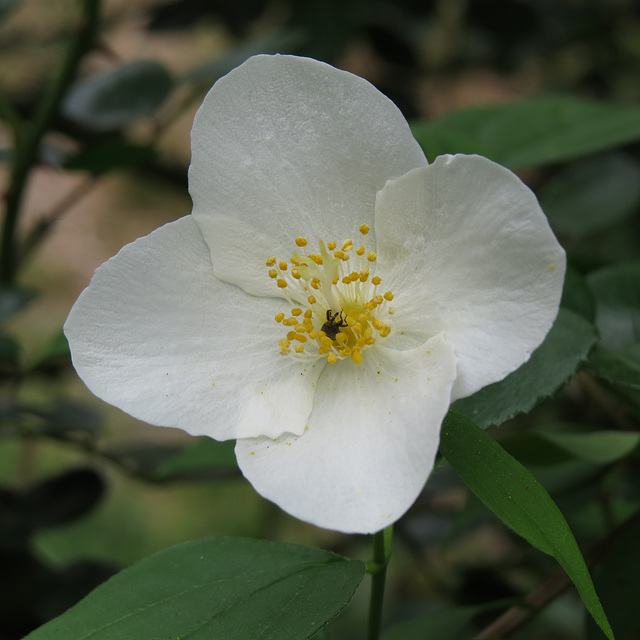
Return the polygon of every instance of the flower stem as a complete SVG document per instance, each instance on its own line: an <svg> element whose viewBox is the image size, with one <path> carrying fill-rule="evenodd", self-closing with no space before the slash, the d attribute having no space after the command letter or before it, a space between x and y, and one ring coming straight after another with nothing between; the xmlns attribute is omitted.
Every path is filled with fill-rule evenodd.
<svg viewBox="0 0 640 640"><path fill-rule="evenodd" d="M380 632L382 609L384 596L386 573L391 554L393 526L390 526L385 529L374 534L373 539L373 558L367 565L367 571L372 577L369 614L367 640L378 640Z"/></svg>
<svg viewBox="0 0 640 640"><path fill-rule="evenodd" d="M19 137L15 128L16 144L12 177L6 196L6 209L0 246L0 283L10 285L14 282L17 268L16 257L15 234L24 191L33 165L37 160L41 140L57 112L66 91L73 80L82 57L91 48L97 29L99 16L100 0L82 0L82 16L75 33L70 42L64 62L58 76L44 95L36 110L32 124L25 135ZM7 112L6 104L3 111Z"/></svg>

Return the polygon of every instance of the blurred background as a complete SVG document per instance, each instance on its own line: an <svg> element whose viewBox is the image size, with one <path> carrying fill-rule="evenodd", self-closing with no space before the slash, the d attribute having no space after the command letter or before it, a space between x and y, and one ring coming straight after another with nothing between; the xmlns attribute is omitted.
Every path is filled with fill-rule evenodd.
<svg viewBox="0 0 640 640"><path fill-rule="evenodd" d="M69 309L97 267L127 243L191 211L186 181L192 116L212 83L254 53L293 53L323 60L368 79L397 104L410 121L437 121L455 110L555 94L566 94L634 107L640 100L640 4L634 0L319 0L105 0L101 5L96 46L80 58L77 77L47 129L22 202L17 233L23 244L19 271L4 286L0 307L3 323L0 422L0 640L15 640L60 612L121 567L175 543L209 535L250 536L319 546L364 559L369 556L369 540L320 530L292 519L261 499L237 471L230 446L193 448L194 440L179 431L149 427L98 401L86 390L71 367L61 328ZM400 619L443 605L471 605L528 594L558 570L554 562L516 539L468 493L456 475L443 464L408 517L398 526L389 586L389 620ZM602 177L595 222L576 224L560 211L551 222L568 249L577 273L584 275L600 266L639 258L640 146L630 143L578 162L519 168L520 175L553 205L561 201L568 181ZM63 63L70 41L79 28L80 3L73 0L0 0L0 83L4 97L27 122ZM541 474L581 541L588 545L605 534L610 510L631 508L613 502L603 483L604 466L571 458ZM610 397L589 378L578 378L528 416L505 424L499 434L517 434L540 422L618 420ZM584 638L584 609L578 597L569 590L515 638ZM355 630L367 602L361 592L326 637L340 637ZM0 124L0 189L7 191L12 157L11 131L6 121ZM105 106L106 89L113 90L115 104ZM490 610L477 626L496 615Z"/></svg>

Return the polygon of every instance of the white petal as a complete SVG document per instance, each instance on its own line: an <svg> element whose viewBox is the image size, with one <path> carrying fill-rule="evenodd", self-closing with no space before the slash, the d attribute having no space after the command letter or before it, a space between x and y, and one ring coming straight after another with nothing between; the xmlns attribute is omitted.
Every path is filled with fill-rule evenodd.
<svg viewBox="0 0 640 640"><path fill-rule="evenodd" d="M524 363L547 334L557 314L565 272L565 253L555 238L533 193L510 171L484 158L476 156L441 156L429 167L421 168L387 184L379 194L376 205L376 223L379 274L394 293L396 336L416 344L442 331L453 344L458 358L459 377L454 387L453 399L467 396L486 385L501 379Z"/></svg>
<svg viewBox="0 0 640 640"><path fill-rule="evenodd" d="M65 325L76 370L93 393L137 418L158 426L179 427L193 434L204 434L219 439L265 435L276 436L284 432L303 433L310 412L321 365L308 369L279 353L278 346L284 328L273 320L281 305L277 300L251 297L234 286L218 281L212 274L209 251L195 222L188 216L163 227L123 248L116 256L100 267L74 306Z"/></svg>
<svg viewBox="0 0 640 640"><path fill-rule="evenodd" d="M452 347L440 334L420 347L405 351L395 351L380 347L367 351L361 366L346 360L326 367L321 377L308 428L302 436L283 436L275 440L265 438L238 440L236 453L241 470L258 492L294 516L322 527L346 532L369 533L377 531L396 521L414 502L432 469L438 446L441 423L448 408L456 367Z"/></svg>
<svg viewBox="0 0 640 640"><path fill-rule="evenodd" d="M373 226L375 195L385 182L427 162L399 109L364 79L312 59L289 56L255 56L217 82L206 97L195 118L192 133L192 162L189 172L190 190L194 204L193 213L211 250L215 276L257 295L278 295L277 291L265 277L264 259L271 254L288 260L295 236L307 237L315 250L318 238L336 237L337 242L356 233L361 222Z"/></svg>

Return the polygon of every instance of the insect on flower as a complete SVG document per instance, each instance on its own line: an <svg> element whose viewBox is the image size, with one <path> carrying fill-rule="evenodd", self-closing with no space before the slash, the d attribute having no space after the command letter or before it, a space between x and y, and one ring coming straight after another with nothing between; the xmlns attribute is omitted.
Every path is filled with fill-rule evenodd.
<svg viewBox="0 0 640 640"><path fill-rule="evenodd" d="M334 341L341 328L344 328L348 326L346 320L342 318L342 311L335 313L334 314L330 308L326 312L326 322L322 325L321 330L332 340ZM335 321L337 317L340 321Z"/></svg>

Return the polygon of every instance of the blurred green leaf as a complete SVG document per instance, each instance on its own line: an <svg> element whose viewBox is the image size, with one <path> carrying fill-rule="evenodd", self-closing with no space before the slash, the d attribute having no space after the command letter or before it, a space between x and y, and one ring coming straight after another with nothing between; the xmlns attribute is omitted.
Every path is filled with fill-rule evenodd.
<svg viewBox="0 0 640 640"><path fill-rule="evenodd" d="M624 458L637 448L640 441L640 433L617 431L597 431L584 434L551 432L539 432L540 437L545 438L576 457L597 464L607 464Z"/></svg>
<svg viewBox="0 0 640 640"><path fill-rule="evenodd" d="M104 455L114 461L133 475L149 481L168 480L168 476L159 475L158 471L169 461L176 457L183 448L176 444L155 445L143 444L128 445L121 447L113 448L103 451Z"/></svg>
<svg viewBox="0 0 640 640"><path fill-rule="evenodd" d="M587 278L587 282L596 300L596 323L601 335L600 347L613 351L623 351L636 343L640 342L640 262L635 261L606 267L590 274Z"/></svg>
<svg viewBox="0 0 640 640"><path fill-rule="evenodd" d="M630 156L619 153L612 153L603 156L588 158L565 168L551 179L541 190L539 194L540 203L556 233L581 236L609 227L624 219L634 212L640 203L640 164Z"/></svg>
<svg viewBox="0 0 640 640"><path fill-rule="evenodd" d="M287 29L252 40L247 43L233 49L224 56L215 58L203 64L198 65L185 73L181 80L185 82L213 84L215 81L246 61L249 57L260 54L288 53L297 49L307 38L301 29Z"/></svg>
<svg viewBox="0 0 640 640"><path fill-rule="evenodd" d="M587 357L591 349L597 340L597 333L594 327L582 317L566 309L561 308L557 319L542 345L533 353L529 361L501 381L485 387L471 396L457 401L453 404L453 408L472 418L476 423L483 427L502 423L521 413L527 412L543 399L553 394L568 381Z"/></svg>
<svg viewBox="0 0 640 640"><path fill-rule="evenodd" d="M30 373L56 374L59 370L68 366L71 364L71 357L68 342L64 334L61 329L51 340L39 357L32 365L30 369Z"/></svg>
<svg viewBox="0 0 640 640"><path fill-rule="evenodd" d="M23 516L30 530L63 525L82 517L99 503L105 493L105 483L95 470L83 468L68 470L54 477L48 478L36 485L25 494L23 501Z"/></svg>
<svg viewBox="0 0 640 640"><path fill-rule="evenodd" d="M174 83L171 76L164 66L154 61L138 60L126 64L108 73L88 78L73 87L66 97L62 107L63 114L70 119L87 128L102 131L115 130L125 126L139 118L152 115L163 103L172 91Z"/></svg>
<svg viewBox="0 0 640 640"><path fill-rule="evenodd" d="M594 581L617 637L622 640L637 638L640 633L640 617L638 613L638 596L640 592L640 537L640 519L636 515L622 531L606 554L603 561L594 569ZM588 621L586 636L587 640L600 640L604 637L599 629Z"/></svg>
<svg viewBox="0 0 640 640"><path fill-rule="evenodd" d="M27 636L28 640L122 640L154 638L208 640L213 638L247 640L273 638L279 640L299 640L310 637L341 611L351 599L364 574L364 563L347 559L326 551L294 545L246 539L209 538L175 546L143 560L113 577L64 614Z"/></svg>
<svg viewBox="0 0 640 640"><path fill-rule="evenodd" d="M511 168L530 167L573 159L594 152L608 149L640 139L640 109L585 100L569 96L549 96L497 105L477 107L450 113L435 121L414 123L411 129L430 160L441 154L450 153L480 154Z"/></svg>
<svg viewBox="0 0 640 640"><path fill-rule="evenodd" d="M587 284L586 280L570 263L567 267L561 302L561 307L569 310L580 315L590 322L595 322L595 300L591 291Z"/></svg>
<svg viewBox="0 0 640 640"><path fill-rule="evenodd" d="M94 174L101 174L112 170L127 169L152 161L156 155L153 147L146 145L138 145L121 140L97 141L76 154L66 159L63 165L66 169L88 171Z"/></svg>
<svg viewBox="0 0 640 640"><path fill-rule="evenodd" d="M612 639L613 635L595 591L587 568L572 533L563 516L546 491L533 475L504 450L500 445L477 425L457 411L449 411L442 428L440 450L443 455L478 498L509 527L535 547L555 558L574 583L588 610L608 637Z"/></svg>
<svg viewBox="0 0 640 640"><path fill-rule="evenodd" d="M37 294L32 290L3 287L0 287L0 324L3 324L23 310L34 300Z"/></svg>
<svg viewBox="0 0 640 640"><path fill-rule="evenodd" d="M102 430L103 422L101 414L92 408L74 402L58 401L43 409L25 407L26 411L40 418L42 422L39 432L52 437L66 439L74 435L87 435L94 437Z"/></svg>
<svg viewBox="0 0 640 640"><path fill-rule="evenodd" d="M184 449L161 465L157 471L157 476L162 479L197 474L204 472L216 472L237 469L236 457L234 452L235 446L235 441L219 442L207 437L201 437L195 444Z"/></svg>
<svg viewBox="0 0 640 640"><path fill-rule="evenodd" d="M598 351L591 356L585 368L593 375L621 388L640 400L640 343L636 343L625 352Z"/></svg>
<svg viewBox="0 0 640 640"><path fill-rule="evenodd" d="M499 441L504 449L524 464L544 466L556 464L574 458L600 465L612 463L625 457L637 448L640 441L640 433L617 431L593 431L582 433L539 430L511 435Z"/></svg>
<svg viewBox="0 0 640 640"><path fill-rule="evenodd" d="M13 369L19 364L20 356L20 345L14 338L8 335L0 333L0 371L8 368Z"/></svg>

